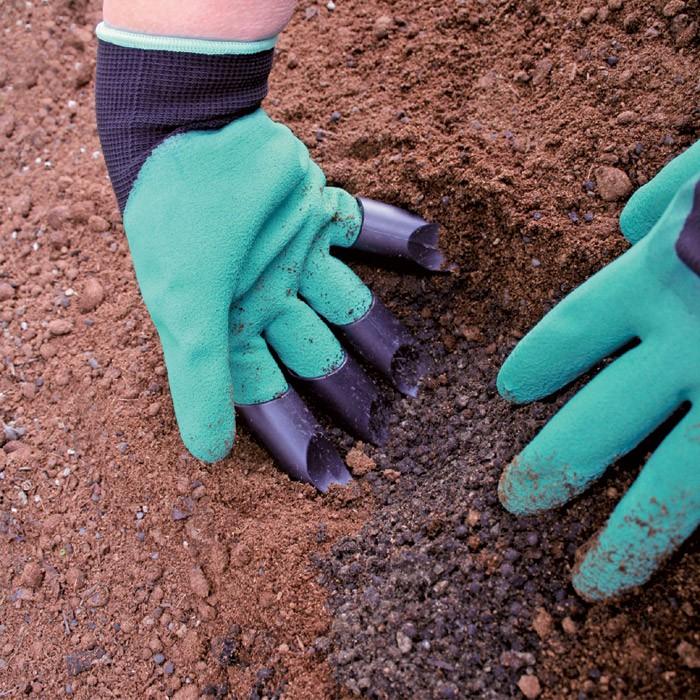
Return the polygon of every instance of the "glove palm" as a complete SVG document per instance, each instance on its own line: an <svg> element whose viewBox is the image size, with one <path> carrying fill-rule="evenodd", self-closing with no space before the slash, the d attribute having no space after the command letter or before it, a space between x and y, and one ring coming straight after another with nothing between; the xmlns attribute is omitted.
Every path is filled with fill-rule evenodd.
<svg viewBox="0 0 700 700"><path fill-rule="evenodd" d="M565 503L602 475L608 465L631 450L685 404L689 410L653 454L644 469L615 510L603 531L595 538L574 574L574 585L586 598L601 599L647 580L658 565L700 523L700 273L679 256L684 242L700 247L700 190L697 175L670 197L669 188L693 166L698 173L697 145L630 204L622 223L631 238L644 238L634 247L571 294L522 340L503 366L498 379L499 391L508 398L520 403L539 399L557 390L636 338L641 342L606 367L575 395L504 472L499 491L503 505L516 514L533 513ZM658 204L667 205L660 214Z"/></svg>

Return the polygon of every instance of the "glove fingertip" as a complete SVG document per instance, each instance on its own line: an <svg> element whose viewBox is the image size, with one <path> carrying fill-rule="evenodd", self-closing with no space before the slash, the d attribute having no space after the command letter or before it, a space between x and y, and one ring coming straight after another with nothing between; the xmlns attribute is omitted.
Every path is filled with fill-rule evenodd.
<svg viewBox="0 0 700 700"><path fill-rule="evenodd" d="M541 510L537 501L537 496L529 484L523 482L522 474L523 467L518 456L504 470L498 483L498 497L503 507L512 514L518 516L525 516L533 514Z"/></svg>
<svg viewBox="0 0 700 700"><path fill-rule="evenodd" d="M635 244L645 236L655 223L652 217L645 215L648 207L643 187L635 193L634 193L621 213L619 221L621 232L630 243Z"/></svg>
<svg viewBox="0 0 700 700"><path fill-rule="evenodd" d="M522 385L522 382L518 381L517 372L514 368L514 362L511 354L499 371L496 381L496 386L499 393L505 400L515 404L524 404L529 402L533 399L527 393Z"/></svg>
<svg viewBox="0 0 700 700"><path fill-rule="evenodd" d="M621 571L617 571L611 566L601 566L601 560L606 561L610 558L605 552L601 551L597 536L590 540L577 556L578 560L574 567L572 578L572 584L577 594L586 601L593 603L609 599L618 595L625 586L623 580L624 576Z"/></svg>
<svg viewBox="0 0 700 700"><path fill-rule="evenodd" d="M232 423L230 427L223 430L218 430L215 436L203 434L193 435L186 435L183 431L182 439L187 449L195 458L207 463L215 463L227 457L233 448L235 440L235 424Z"/></svg>
<svg viewBox="0 0 700 700"><path fill-rule="evenodd" d="M600 602L614 596L614 593L609 593L601 589L597 584L590 580L578 570L572 575L572 584L575 591L580 598L587 602L592 603Z"/></svg>

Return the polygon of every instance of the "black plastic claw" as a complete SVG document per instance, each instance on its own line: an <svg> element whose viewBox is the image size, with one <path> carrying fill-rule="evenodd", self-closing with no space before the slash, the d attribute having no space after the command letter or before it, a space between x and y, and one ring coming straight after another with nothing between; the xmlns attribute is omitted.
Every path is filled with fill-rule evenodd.
<svg viewBox="0 0 700 700"><path fill-rule="evenodd" d="M387 399L381 395L377 386L353 358L347 355L345 361L336 369L327 375L319 378L302 378L295 374L295 379L321 401L327 409L353 433L362 440L378 445L386 444L388 437L389 404Z"/></svg>
<svg viewBox="0 0 700 700"><path fill-rule="evenodd" d="M403 325L384 305L375 295L370 308L364 316L353 323L335 327L346 344L389 379L400 392L413 397L417 395L419 381L428 370L428 362L414 338Z"/></svg>
<svg viewBox="0 0 700 700"><path fill-rule="evenodd" d="M437 271L445 269L445 258L438 246L439 240L439 225L429 222L400 208L371 199L359 197L358 201L362 210L363 218L362 229L352 248L377 254L408 259L428 270Z"/></svg>
<svg viewBox="0 0 700 700"><path fill-rule="evenodd" d="M332 444L323 435L322 429L298 394L291 388L281 396L265 403L248 405L236 405L237 410L250 430L271 454L283 471L295 479L311 484L324 494L333 484L344 485L351 481L351 476L342 459Z"/></svg>

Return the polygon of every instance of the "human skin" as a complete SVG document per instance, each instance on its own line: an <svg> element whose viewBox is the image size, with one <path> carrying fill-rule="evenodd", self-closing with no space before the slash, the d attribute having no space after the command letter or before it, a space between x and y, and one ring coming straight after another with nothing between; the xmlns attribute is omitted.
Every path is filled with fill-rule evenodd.
<svg viewBox="0 0 700 700"><path fill-rule="evenodd" d="M254 41L269 38L278 35L289 22L297 0L194 0L174 2L170 0L103 0L103 18L106 23L116 28L149 34L220 40Z"/></svg>

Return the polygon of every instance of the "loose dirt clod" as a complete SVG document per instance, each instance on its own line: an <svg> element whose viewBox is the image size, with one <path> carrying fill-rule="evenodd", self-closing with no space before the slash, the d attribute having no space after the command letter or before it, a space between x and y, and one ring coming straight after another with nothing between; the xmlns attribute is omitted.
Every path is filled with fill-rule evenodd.
<svg viewBox="0 0 700 700"><path fill-rule="evenodd" d="M68 206L60 205L49 210L46 219L49 226L53 229L58 230L62 228L62 227L69 217L70 213Z"/></svg>
<svg viewBox="0 0 700 700"><path fill-rule="evenodd" d="M49 334L56 336L62 336L71 333L73 329L73 322L68 319L55 319L50 321L48 325Z"/></svg>
<svg viewBox="0 0 700 700"><path fill-rule="evenodd" d="M683 664L690 669L696 669L700 668L700 648L686 641L682 641L677 648L677 652L680 657Z"/></svg>
<svg viewBox="0 0 700 700"><path fill-rule="evenodd" d="M562 628L566 634L571 635L575 635L578 631L578 627L572 618L566 615L562 621Z"/></svg>
<svg viewBox="0 0 700 700"><path fill-rule="evenodd" d="M541 639L546 639L551 634L553 626L553 620L547 611L542 608L538 609L535 617L533 621L532 627Z"/></svg>
<svg viewBox="0 0 700 700"><path fill-rule="evenodd" d="M375 38L379 40L387 38L394 23L392 17L385 15L380 15L374 22L373 30Z"/></svg>
<svg viewBox="0 0 700 700"><path fill-rule="evenodd" d="M352 448L348 453L345 461L354 476L363 476L377 467L373 459L364 453L359 442L358 445Z"/></svg>
<svg viewBox="0 0 700 700"><path fill-rule="evenodd" d="M579 15L579 19L585 24L591 23L590 22L597 17L598 11L596 7L590 6L585 6L581 11Z"/></svg>
<svg viewBox="0 0 700 700"><path fill-rule="evenodd" d="M31 589L35 590L39 588L43 582L44 572L41 566L35 562L28 562L24 568L20 580L21 585L26 586Z"/></svg>
<svg viewBox="0 0 700 700"><path fill-rule="evenodd" d="M208 559L208 567L213 576L222 576L225 572L230 562L229 551L225 544L217 541L211 544L209 548Z"/></svg>
<svg viewBox="0 0 700 700"><path fill-rule="evenodd" d="M84 284L78 300L78 304L81 311L85 313L95 310L103 301L105 296L104 288L98 279L94 278L88 278Z"/></svg>
<svg viewBox="0 0 700 700"><path fill-rule="evenodd" d="M603 200L611 202L625 198L632 192L633 186L627 174L618 168L603 166L596 170L596 180L599 192Z"/></svg>
<svg viewBox="0 0 700 700"><path fill-rule="evenodd" d="M195 595L201 598L208 598L210 591L210 585L204 573L200 567L193 567L190 571L189 580L191 589Z"/></svg>
<svg viewBox="0 0 700 700"><path fill-rule="evenodd" d="M533 675L522 675L518 682L518 687L526 698L533 700L539 697L542 691L539 679Z"/></svg>

